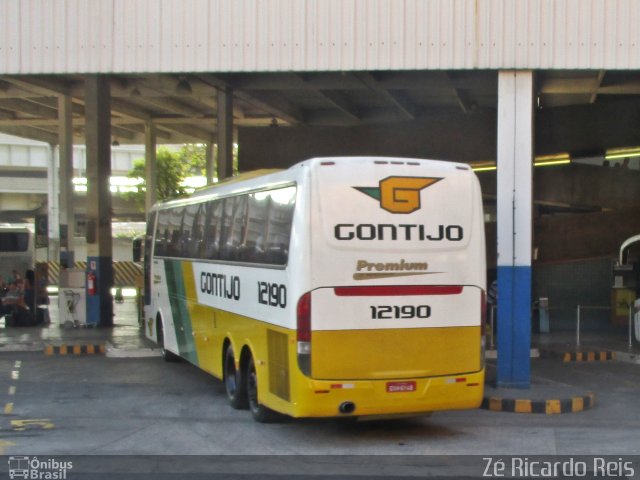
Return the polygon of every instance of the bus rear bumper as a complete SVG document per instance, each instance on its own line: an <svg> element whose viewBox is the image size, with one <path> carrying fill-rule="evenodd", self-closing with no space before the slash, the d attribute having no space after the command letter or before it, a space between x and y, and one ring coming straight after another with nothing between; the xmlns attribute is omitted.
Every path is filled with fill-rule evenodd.
<svg viewBox="0 0 640 480"><path fill-rule="evenodd" d="M291 405L293 409L289 414L295 417L335 417L420 414L441 410L471 409L480 407L483 397L485 369L477 372L448 376L395 380L324 381L307 379L300 389L297 401Z"/></svg>

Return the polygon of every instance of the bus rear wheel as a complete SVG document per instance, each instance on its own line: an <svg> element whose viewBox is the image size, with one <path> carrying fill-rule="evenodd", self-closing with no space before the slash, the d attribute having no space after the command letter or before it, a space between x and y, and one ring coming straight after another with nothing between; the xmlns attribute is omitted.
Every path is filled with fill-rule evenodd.
<svg viewBox="0 0 640 480"><path fill-rule="evenodd" d="M283 416L259 403L258 392L258 383L254 360L250 356L247 366L246 374L247 386L247 393L249 408L254 419L256 421L260 423L273 423L282 421Z"/></svg>
<svg viewBox="0 0 640 480"><path fill-rule="evenodd" d="M228 400L232 408L237 409L246 409L248 406L246 386L246 383L243 378L241 370L236 369L235 357L234 354L233 349L230 345L225 351L224 366L224 380L225 388Z"/></svg>

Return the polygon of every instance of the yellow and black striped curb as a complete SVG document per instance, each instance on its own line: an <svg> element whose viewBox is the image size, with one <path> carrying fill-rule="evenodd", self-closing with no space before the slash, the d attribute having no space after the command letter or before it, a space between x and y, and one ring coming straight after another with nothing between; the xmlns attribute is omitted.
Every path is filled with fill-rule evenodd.
<svg viewBox="0 0 640 480"><path fill-rule="evenodd" d="M143 274L142 266L136 262L127 261L113 262L113 287L133 287L139 284ZM61 266L59 262L47 262L48 282L49 285L58 285ZM78 261L74 263L74 268L86 270L86 261Z"/></svg>
<svg viewBox="0 0 640 480"><path fill-rule="evenodd" d="M615 352L609 351L586 351L582 352L565 352L562 356L564 362L585 362L602 361L606 361L615 360Z"/></svg>
<svg viewBox="0 0 640 480"><path fill-rule="evenodd" d="M546 358L561 358L563 362L567 363L572 362L589 362L610 361L616 359L616 352L612 351L602 351L598 350L588 351L571 351L571 352L552 350L541 350L542 356Z"/></svg>
<svg viewBox="0 0 640 480"><path fill-rule="evenodd" d="M497 412L528 413L545 414L549 415L567 413L575 413L592 408L595 404L595 393L589 392L585 395L572 397L565 399L537 400L521 399L510 399L495 397L484 397L481 408Z"/></svg>
<svg viewBox="0 0 640 480"><path fill-rule="evenodd" d="M76 344L77 345L46 345L44 351L45 355L81 355L106 354L106 346L103 344L84 344L80 345Z"/></svg>

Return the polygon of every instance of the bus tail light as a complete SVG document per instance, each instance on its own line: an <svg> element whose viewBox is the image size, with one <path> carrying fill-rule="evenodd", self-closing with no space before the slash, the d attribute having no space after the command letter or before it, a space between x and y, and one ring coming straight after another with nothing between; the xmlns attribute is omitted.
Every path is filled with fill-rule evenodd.
<svg viewBox="0 0 640 480"><path fill-rule="evenodd" d="M481 301L480 310L481 314L480 331L480 343L481 350L480 355L480 368L483 368L485 364L486 335L486 321L487 311L486 292L483 290L481 290Z"/></svg>
<svg viewBox="0 0 640 480"><path fill-rule="evenodd" d="M297 351L298 365L302 373L307 376L311 376L311 292L308 292L301 296L298 302L297 307Z"/></svg>

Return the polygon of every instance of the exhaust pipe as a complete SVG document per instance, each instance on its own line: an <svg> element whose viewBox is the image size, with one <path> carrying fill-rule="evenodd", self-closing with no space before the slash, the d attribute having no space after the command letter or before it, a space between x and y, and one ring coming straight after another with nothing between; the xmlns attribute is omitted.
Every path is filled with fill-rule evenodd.
<svg viewBox="0 0 640 480"><path fill-rule="evenodd" d="M349 401L345 401L339 405L339 412L343 414L351 414L355 411L356 407L354 403Z"/></svg>

